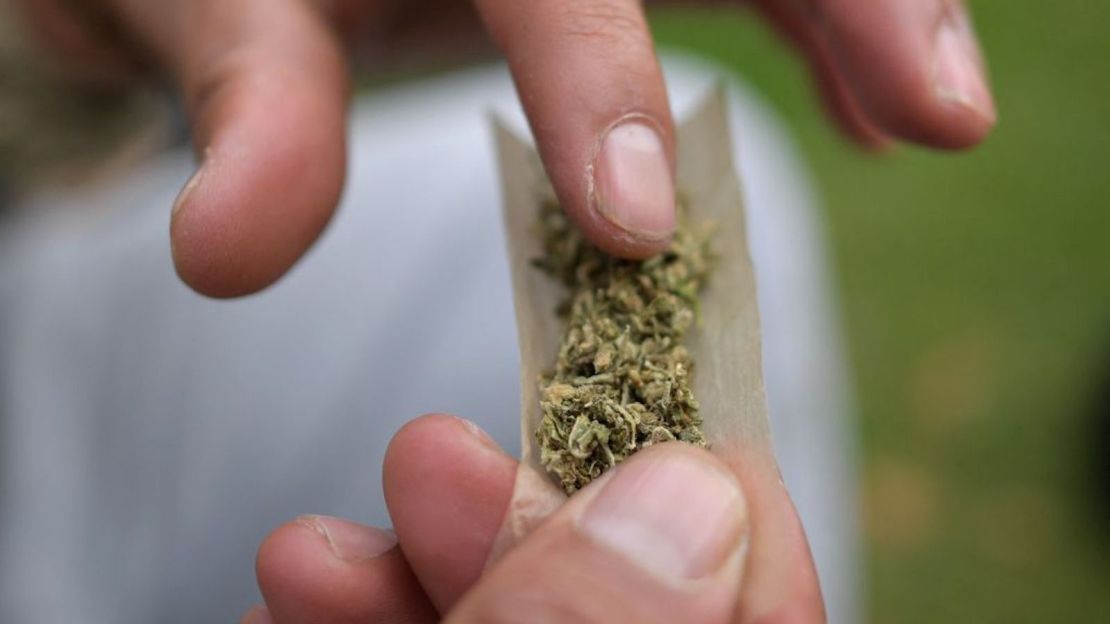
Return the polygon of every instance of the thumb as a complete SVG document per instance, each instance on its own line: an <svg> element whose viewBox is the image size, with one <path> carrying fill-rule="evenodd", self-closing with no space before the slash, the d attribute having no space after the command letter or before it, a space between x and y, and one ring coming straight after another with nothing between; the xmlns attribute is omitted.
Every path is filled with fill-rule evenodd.
<svg viewBox="0 0 1110 624"><path fill-rule="evenodd" d="M180 83L193 126L194 142L203 161L180 193L171 214L171 244L175 266L182 279L197 291L213 297L233 297L262 290L283 275L320 235L340 199L345 169L345 112L348 81L341 45L329 24L310 4L299 0L196 0L172 3L137 0L114 0L124 22L133 28L135 36L158 54Z"/></svg>
<svg viewBox="0 0 1110 624"><path fill-rule="evenodd" d="M729 622L733 613L747 548L748 524L747 504L739 485L727 468L707 452L677 442L650 448L628 460L576 495L532 535L490 570L450 615L448 622L490 621L497 622L519 621L524 613L533 621Z"/></svg>

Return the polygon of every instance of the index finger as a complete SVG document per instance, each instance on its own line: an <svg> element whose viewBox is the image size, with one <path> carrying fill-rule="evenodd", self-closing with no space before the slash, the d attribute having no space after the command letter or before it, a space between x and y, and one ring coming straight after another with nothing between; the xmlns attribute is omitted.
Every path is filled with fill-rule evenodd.
<svg viewBox="0 0 1110 624"><path fill-rule="evenodd" d="M637 258L647 257L666 248L675 226L674 160L675 152L674 128L664 83L639 0L474 0L490 32L507 57L519 95L537 142L539 152L562 205L591 242L613 255Z"/></svg>

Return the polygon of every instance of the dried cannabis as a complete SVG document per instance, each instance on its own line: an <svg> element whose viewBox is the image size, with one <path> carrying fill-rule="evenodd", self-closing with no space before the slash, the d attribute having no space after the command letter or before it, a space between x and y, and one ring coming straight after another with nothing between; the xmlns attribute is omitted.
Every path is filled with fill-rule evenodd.
<svg viewBox="0 0 1110 624"><path fill-rule="evenodd" d="M670 248L643 262L614 259L589 244L552 201L542 207L541 224L545 255L533 263L565 285L570 293L558 311L567 321L554 370L540 379L541 422L536 434L540 449L540 462L571 494L631 454L654 443L676 439L705 447L699 408L691 387L693 363L682 340L697 318L699 292L711 267L711 227L707 224L690 224L682 217Z"/></svg>

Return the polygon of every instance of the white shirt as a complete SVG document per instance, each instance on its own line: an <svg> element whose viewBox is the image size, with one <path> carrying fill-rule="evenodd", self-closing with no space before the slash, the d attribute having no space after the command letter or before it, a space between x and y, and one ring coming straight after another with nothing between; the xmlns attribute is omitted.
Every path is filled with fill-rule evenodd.
<svg viewBox="0 0 1110 624"><path fill-rule="evenodd" d="M258 599L253 570L254 551L269 529L302 513L326 513L389 526L380 488L380 466L387 442L403 422L428 411L449 411L474 420L509 450L518 450L517 349L488 112L494 109L524 127L510 81L502 67L487 67L374 93L355 103L346 195L330 229L286 279L258 296L228 303L202 299L180 284L171 269L167 211L194 164L184 147L161 155L124 178L78 195L44 193L26 202L0 230L0 621L8 623L184 623L231 621ZM776 450L813 546L832 622L858 622L854 484L843 361L827 284L820 229L810 186L775 119L737 85L729 86L737 159L745 188L764 333L764 363ZM664 64L676 114L682 114L719 79L720 69L670 57Z"/></svg>

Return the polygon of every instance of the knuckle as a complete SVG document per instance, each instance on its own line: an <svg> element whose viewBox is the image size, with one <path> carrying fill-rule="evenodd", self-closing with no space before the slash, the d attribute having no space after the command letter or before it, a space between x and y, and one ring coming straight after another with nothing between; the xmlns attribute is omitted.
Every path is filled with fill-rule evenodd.
<svg viewBox="0 0 1110 624"><path fill-rule="evenodd" d="M641 48L650 46L650 36L639 4L625 0L576 0L562 4L560 20L564 23L564 31L569 37L583 39L589 42L607 46L617 46L631 48Z"/></svg>

